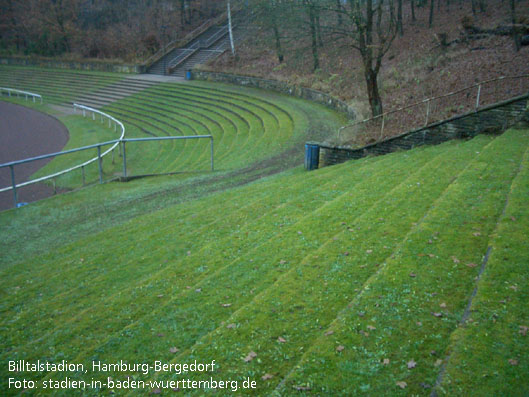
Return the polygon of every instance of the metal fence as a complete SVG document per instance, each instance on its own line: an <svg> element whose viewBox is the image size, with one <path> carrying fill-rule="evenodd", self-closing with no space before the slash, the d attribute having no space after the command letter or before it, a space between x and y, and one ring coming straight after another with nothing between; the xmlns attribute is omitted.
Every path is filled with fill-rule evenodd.
<svg viewBox="0 0 529 397"><path fill-rule="evenodd" d="M17 190L25 186L52 179L55 181L57 177L71 172L78 169L82 170L82 182L85 186L85 167L97 161L98 169L99 183L103 183L103 157L111 153L114 162L114 152L117 147L123 160L122 177L127 179L127 167L126 144L130 142L142 143L142 142L174 140L193 139L209 139L211 156L210 163L211 171L214 171L214 147L213 136L209 135L177 136L140 138L125 138L125 127L120 121L109 115L96 109L91 108L83 105L73 104L75 111L80 110L84 117L92 117L93 120L99 119L103 123L108 120L108 127L114 126L115 131L122 132L118 139L94 144L77 148L6 163L0 164L0 168L10 168L11 186L0 188L0 193L11 190L13 191L14 204L17 208L19 203ZM35 161L57 157L89 150L96 149L97 155L89 160L64 170L48 175L17 184L15 170L17 166Z"/></svg>
<svg viewBox="0 0 529 397"><path fill-rule="evenodd" d="M423 100L382 114L378 116L353 123L340 128L337 133L336 144L341 145L348 143L354 146L359 146L380 141L413 130L462 114L478 110L488 105L529 92L529 74L515 76L506 76L481 82L465 88L436 97L427 98Z"/></svg>
<svg viewBox="0 0 529 397"><path fill-rule="evenodd" d="M10 98L13 94L17 96L17 97L24 96L27 102L28 98L32 98L34 103L36 102L36 99L39 99L41 104L43 103L43 99L41 95L25 91L10 88L0 87L0 92L5 93L3 92L7 92L7 93Z"/></svg>

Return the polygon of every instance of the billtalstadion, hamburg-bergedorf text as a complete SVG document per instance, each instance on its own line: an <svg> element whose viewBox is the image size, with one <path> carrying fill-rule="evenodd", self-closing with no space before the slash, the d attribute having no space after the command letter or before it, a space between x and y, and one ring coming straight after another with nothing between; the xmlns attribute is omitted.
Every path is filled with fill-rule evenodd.
<svg viewBox="0 0 529 397"><path fill-rule="evenodd" d="M235 392L240 389L257 389L257 383L249 378L239 379L228 379L216 378L214 372L217 365L215 360L205 363L195 361L180 363L166 363L156 360L149 363L133 363L122 360L114 362L93 361L89 364L73 363L63 360L59 362L52 362L44 360L31 361L21 360L10 360L8 364L8 388L12 391L33 390L73 389L84 390L113 390L117 389L128 390L136 389L155 390L171 389L176 390L205 389L223 389L227 391Z"/></svg>

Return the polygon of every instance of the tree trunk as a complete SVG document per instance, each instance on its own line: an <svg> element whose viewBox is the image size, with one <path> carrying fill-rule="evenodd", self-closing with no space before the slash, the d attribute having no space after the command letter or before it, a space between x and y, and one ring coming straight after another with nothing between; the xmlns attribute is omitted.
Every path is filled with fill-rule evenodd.
<svg viewBox="0 0 529 397"><path fill-rule="evenodd" d="M181 30L183 30L185 25L185 0L180 0L180 16Z"/></svg>
<svg viewBox="0 0 529 397"><path fill-rule="evenodd" d="M311 36L312 46L311 44L312 49L313 61L313 70L315 71L320 68L319 63L318 50L317 33L316 20L313 7L312 5L308 5L309 13L309 19Z"/></svg>
<svg viewBox="0 0 529 397"><path fill-rule="evenodd" d="M369 67L365 65L365 74L368 96L370 106L372 115L374 117L381 115L383 111L381 98L379 93L377 77L377 73Z"/></svg>
<svg viewBox="0 0 529 397"><path fill-rule="evenodd" d="M342 13L342 7L341 0L336 0L336 5L338 22L338 26L340 26L343 24Z"/></svg>
<svg viewBox="0 0 529 397"><path fill-rule="evenodd" d="M415 22L416 21L415 10L415 0L412 0L410 1L411 5L411 10L412 18L412 22Z"/></svg>
<svg viewBox="0 0 529 397"><path fill-rule="evenodd" d="M518 52L520 50L521 46L520 38L518 34L518 30L516 24L516 15L515 4L515 0L510 0L511 16L511 18L513 26L513 38L515 46L515 50Z"/></svg>
<svg viewBox="0 0 529 397"><path fill-rule="evenodd" d="M433 23L434 9L434 0L431 0L430 4L429 21L429 27L431 28Z"/></svg>
<svg viewBox="0 0 529 397"><path fill-rule="evenodd" d="M402 8L402 0L398 0L397 19L397 26L400 36L403 36L403 27Z"/></svg>
<svg viewBox="0 0 529 397"><path fill-rule="evenodd" d="M280 39L279 31L277 25L276 21L274 18L273 25L273 29L275 40L276 54L278 58L279 63L283 63L284 57Z"/></svg>
<svg viewBox="0 0 529 397"><path fill-rule="evenodd" d="M323 48L323 43L321 29L320 18L319 11L315 11L315 15L316 27L317 34L318 44L320 48Z"/></svg>

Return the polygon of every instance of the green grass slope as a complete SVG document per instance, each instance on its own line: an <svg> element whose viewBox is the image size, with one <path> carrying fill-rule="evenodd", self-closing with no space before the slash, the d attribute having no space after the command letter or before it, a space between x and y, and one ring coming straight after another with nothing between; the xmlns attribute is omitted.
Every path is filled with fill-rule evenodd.
<svg viewBox="0 0 529 397"><path fill-rule="evenodd" d="M88 372L39 372L9 373L3 365L0 389L15 394L8 386L8 377L32 379L41 387L48 381L69 378L77 380L131 380L153 382L185 379L238 381L239 390L247 377L256 382L256 389L243 391L254 395L429 395L434 387L438 393L469 395L477 389L501 393L508 384L510 395L527 394L523 376L527 371L526 309L524 305L528 272L523 249L529 221L523 200L527 191L529 130L511 130L499 137L479 136L468 142L453 142L375 158L368 158L308 173L299 168L246 185L184 200L157 210L152 206L145 214L116 211L117 226L80 219L102 200L126 200L126 194L139 194L140 184L124 190L123 185L107 184L38 203L29 208L0 214L2 241L9 241L9 257L2 262L0 312L1 361L16 360L83 363ZM34 216L43 213L42 226L36 221L27 228L52 227L68 237L50 251L16 258L15 251L48 238L34 233L32 241L9 238L26 210ZM132 371L91 372L93 360L111 364L123 360L129 363L216 363L215 372L181 374ZM146 383L143 393L156 392L168 384ZM485 357L498 357L494 367L482 368ZM472 320L461 323L470 301ZM185 389L185 393L200 395L209 391L203 389ZM493 248L480 278L483 261L489 246ZM83 393L95 395L102 390L88 388ZM471 378L474 371L489 382ZM218 389L217 394L231 394L230 389ZM114 389L122 395L134 391ZM56 393L70 396L71 390Z"/></svg>

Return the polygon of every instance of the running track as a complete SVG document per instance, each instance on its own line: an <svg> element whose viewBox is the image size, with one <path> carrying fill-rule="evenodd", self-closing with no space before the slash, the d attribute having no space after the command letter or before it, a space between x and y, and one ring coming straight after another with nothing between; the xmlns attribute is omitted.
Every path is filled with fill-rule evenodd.
<svg viewBox="0 0 529 397"><path fill-rule="evenodd" d="M64 125L56 119L50 116L22 106L0 101L0 164L59 151L65 146L69 138L68 131ZM54 189L41 183L28 186L17 190L19 202L31 202L52 195ZM27 180L34 173L52 159L45 159L21 165L15 167L16 182L20 183ZM0 211L14 207L13 190L0 193ZM11 186L11 176L9 168L0 168L0 188Z"/></svg>

